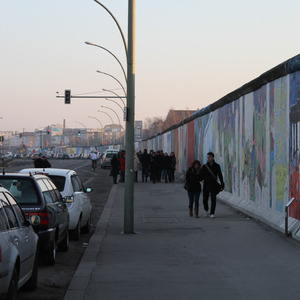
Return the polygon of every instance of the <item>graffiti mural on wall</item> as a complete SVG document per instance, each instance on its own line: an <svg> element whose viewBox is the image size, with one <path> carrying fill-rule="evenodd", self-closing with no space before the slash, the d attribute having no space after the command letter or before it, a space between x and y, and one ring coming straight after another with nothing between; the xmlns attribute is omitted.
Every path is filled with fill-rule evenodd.
<svg viewBox="0 0 300 300"><path fill-rule="evenodd" d="M216 161L220 164L224 177L226 191L251 202L255 205L271 210L277 213L284 213L284 206L293 196L297 200L291 207L290 212L293 217L300 219L299 209L300 183L300 173L299 169L300 157L300 70L274 80L243 96L212 111L208 110L201 116L164 134L166 136L161 139L164 149L174 151L177 158L177 172L184 174L192 160L199 159L203 165L206 161L206 154L210 151L214 152ZM158 144L153 136L153 142L146 141L144 145L153 147Z"/></svg>
<svg viewBox="0 0 300 300"><path fill-rule="evenodd" d="M289 197L297 199L295 203L293 203L292 212L292 216L299 219L299 210L297 209L299 206L299 198L300 194L299 190L300 180L299 170L300 154L300 73L297 72L290 75L290 131L289 152L291 157L290 164L290 168L289 175L290 173L289 183Z"/></svg>
<svg viewBox="0 0 300 300"><path fill-rule="evenodd" d="M270 99L270 103L274 103L274 112L272 117L274 121L273 135L274 133L274 154L273 158L274 160L271 164L271 172L272 200L275 199L276 210L283 212L284 208L283 204L288 201L288 178L289 160L288 145L289 139L288 120L288 116L287 112L289 111L288 106L288 80L286 75L286 77L279 79L274 82L274 99Z"/></svg>

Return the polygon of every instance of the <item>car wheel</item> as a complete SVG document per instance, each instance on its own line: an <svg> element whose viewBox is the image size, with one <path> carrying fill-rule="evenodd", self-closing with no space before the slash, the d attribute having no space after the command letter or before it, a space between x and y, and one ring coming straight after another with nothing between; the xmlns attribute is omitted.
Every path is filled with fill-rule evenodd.
<svg viewBox="0 0 300 300"><path fill-rule="evenodd" d="M16 269L17 268L14 268L12 276L9 287L7 293L4 298L6 300L15 300L16 298L18 287L18 273Z"/></svg>
<svg viewBox="0 0 300 300"><path fill-rule="evenodd" d="M58 247L59 249L59 250L64 252L68 251L69 247L69 231L67 230L66 234L62 241L60 242Z"/></svg>
<svg viewBox="0 0 300 300"><path fill-rule="evenodd" d="M81 223L81 218L79 218L78 222L75 229L70 231L70 236L72 240L78 241L80 237Z"/></svg>
<svg viewBox="0 0 300 300"><path fill-rule="evenodd" d="M33 266L32 274L31 276L24 286L24 289L30 291L32 291L36 289L37 288L38 274L38 255L36 255L35 260Z"/></svg>
<svg viewBox="0 0 300 300"><path fill-rule="evenodd" d="M47 265L53 266L55 264L56 254L56 242L54 241L52 241L50 247L45 252L44 250L43 259L44 263Z"/></svg>

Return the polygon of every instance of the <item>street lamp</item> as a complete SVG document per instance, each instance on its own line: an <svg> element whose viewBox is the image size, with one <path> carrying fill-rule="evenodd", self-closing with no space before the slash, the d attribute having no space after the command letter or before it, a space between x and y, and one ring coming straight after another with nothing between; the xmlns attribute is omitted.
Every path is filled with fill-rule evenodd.
<svg viewBox="0 0 300 300"><path fill-rule="evenodd" d="M134 233L134 183L134 127L135 105L135 0L128 0L128 48L122 31L116 19L110 11L101 3L97 0L93 0L98 4L104 8L108 12L115 22L118 27L120 33L123 41L127 60L127 105L126 128L126 138L125 149L126 153L125 168L125 184L124 207L124 233L127 234Z"/></svg>
<svg viewBox="0 0 300 300"><path fill-rule="evenodd" d="M97 47L102 49L106 51L110 54L116 59L120 66L122 70L124 77L127 83L127 78L124 68L122 64L115 54L114 54L109 50L106 48L102 46L98 45L97 44L86 41L85 44Z"/></svg>
<svg viewBox="0 0 300 300"><path fill-rule="evenodd" d="M103 72L99 70L98 70L95 72L109 76L117 81L122 88L125 96L127 96L126 93L126 92L123 86L119 80L117 78L110 74L105 72Z"/></svg>
<svg viewBox="0 0 300 300"><path fill-rule="evenodd" d="M125 104L123 100L118 94L111 90L103 89L101 90L112 93L118 97L122 102L125 108Z"/></svg>
<svg viewBox="0 0 300 300"><path fill-rule="evenodd" d="M76 121L74 122L77 123L81 125L85 128L87 137L87 145L89 148L89 141L88 132L86 127L83 123Z"/></svg>
<svg viewBox="0 0 300 300"><path fill-rule="evenodd" d="M100 120L97 118L90 116L87 117L94 119L98 121L102 128L102 145L104 141L104 128Z"/></svg>
<svg viewBox="0 0 300 300"><path fill-rule="evenodd" d="M114 112L117 117L119 123L120 129L120 134L119 139L120 141L121 132L121 128L122 128L119 116L118 115L116 112L116 111L109 107L105 106L100 106L103 108L109 109ZM117 139L116 135L117 135L115 132L115 139Z"/></svg>
<svg viewBox="0 0 300 300"><path fill-rule="evenodd" d="M111 116L106 112L104 111L98 110L98 112L101 112L107 115L110 119L112 123L112 144L113 142L113 120Z"/></svg>
<svg viewBox="0 0 300 300"><path fill-rule="evenodd" d="M105 100L113 102L118 105L122 112L123 114L124 110L119 103L111 99L107 98L105 98Z"/></svg>

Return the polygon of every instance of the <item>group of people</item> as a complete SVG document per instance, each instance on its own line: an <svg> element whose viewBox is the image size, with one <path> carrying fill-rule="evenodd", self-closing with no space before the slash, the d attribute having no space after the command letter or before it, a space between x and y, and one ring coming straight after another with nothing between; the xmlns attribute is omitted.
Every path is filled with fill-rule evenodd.
<svg viewBox="0 0 300 300"><path fill-rule="evenodd" d="M211 152L207 152L207 163L201 167L201 164L199 160L195 160L192 165L188 170L186 174L186 183L185 183L189 199L189 215L193 218L193 214L197 219L199 216L199 201L201 190L201 181L204 181L203 194L203 204L206 216L210 216L211 218L215 217L216 200L216 196L220 190L224 190L224 185L223 176L221 170L220 165L216 163L214 159L214 154ZM209 212L209 204L208 206L209 195L211 199L211 206ZM219 178L220 183L217 182Z"/></svg>
<svg viewBox="0 0 300 300"><path fill-rule="evenodd" d="M176 167L176 158L174 152L171 152L169 156L167 152L164 153L162 150L158 151L150 150L149 154L146 148L143 153L137 153L137 156L141 165L142 173L142 182L147 182L149 177L150 181L154 183L158 182L165 181L165 183L170 183L174 182L175 177L174 175Z"/></svg>
<svg viewBox="0 0 300 300"><path fill-rule="evenodd" d="M161 151L156 151L156 152L152 150L148 153L146 148L143 153L141 152L137 152L134 157L134 166L135 182L138 182L138 174L141 169L142 175L142 182L152 182L154 183L164 181L168 183L174 182L175 177L176 159L174 152L171 152L169 156L168 153ZM119 182L124 182L125 174L125 151L121 151L118 156L116 153L112 158L111 163L112 167L111 171L111 175L113 178L113 183L116 184L118 175L120 175Z"/></svg>

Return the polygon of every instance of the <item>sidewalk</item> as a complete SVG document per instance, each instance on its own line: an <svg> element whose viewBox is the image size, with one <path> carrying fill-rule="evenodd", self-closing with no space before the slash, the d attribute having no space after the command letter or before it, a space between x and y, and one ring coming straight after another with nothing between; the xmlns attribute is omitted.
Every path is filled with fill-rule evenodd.
<svg viewBox="0 0 300 300"><path fill-rule="evenodd" d="M205 218L201 198L200 211L200 218L188 217L188 198L182 183L167 184L163 183L136 183L135 187L134 212L134 226L136 234L122 234L124 215L124 184L114 185L98 224L63 300L129 299L261 299L257 293L265 297L269 289L263 278L269 278L270 274L263 267L250 271L252 265L262 258L262 267L266 258L260 257L260 251L271 251L267 249L261 249L257 252L257 248L264 247L262 241L266 241L266 231L261 228L252 220L238 213L227 205L217 202L216 219ZM250 290L247 286L257 272L262 280L256 283L254 294L244 292ZM274 277L271 285L277 296L282 296L274 287ZM271 241L277 243L277 239L282 240L279 236L274 235ZM241 267L246 270L241 277ZM285 283L281 282L280 287Z"/></svg>

